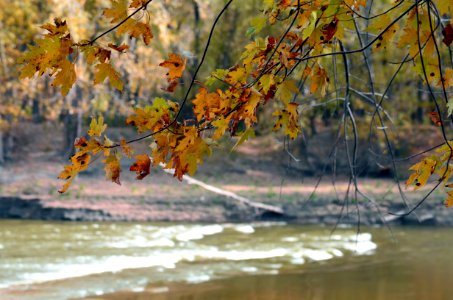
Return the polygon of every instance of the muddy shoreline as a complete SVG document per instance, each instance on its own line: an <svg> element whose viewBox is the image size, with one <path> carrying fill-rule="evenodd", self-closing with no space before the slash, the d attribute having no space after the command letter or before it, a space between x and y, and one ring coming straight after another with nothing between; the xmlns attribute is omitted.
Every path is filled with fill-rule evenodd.
<svg viewBox="0 0 453 300"><path fill-rule="evenodd" d="M128 199L111 197L107 200L89 199L65 200L42 199L35 197L2 196L0 200L0 219L9 219L39 220L56 221L104 221L177 222L208 223L231 222L236 223L256 221L281 221L294 224L309 225L334 225L339 224L360 225L381 225L385 223L392 224L416 226L453 226L453 210L446 209L439 204L427 203L411 214L403 216L406 207L401 203L387 200L380 203L379 210L369 203L362 203L345 205L341 202L324 199L318 199L314 201L302 201L294 203L287 203L282 205L284 213L280 215L233 202L225 197L217 197L210 199L180 199L172 201L163 201L159 199L130 197ZM397 213L396 215L387 212Z"/></svg>

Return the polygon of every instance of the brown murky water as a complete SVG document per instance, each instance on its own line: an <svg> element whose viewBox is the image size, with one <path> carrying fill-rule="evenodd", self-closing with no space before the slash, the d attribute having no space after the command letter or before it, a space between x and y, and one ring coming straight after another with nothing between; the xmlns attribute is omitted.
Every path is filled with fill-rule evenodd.
<svg viewBox="0 0 453 300"><path fill-rule="evenodd" d="M69 223L18 221L0 221L0 299L5 300L93 298L118 299L261 299L439 299L452 299L451 284L453 276L453 229L435 228L394 228L393 236L386 228L363 228L358 236L355 228L340 228L332 234L329 227L307 227L270 223L245 225L231 224L158 224L136 223Z"/></svg>

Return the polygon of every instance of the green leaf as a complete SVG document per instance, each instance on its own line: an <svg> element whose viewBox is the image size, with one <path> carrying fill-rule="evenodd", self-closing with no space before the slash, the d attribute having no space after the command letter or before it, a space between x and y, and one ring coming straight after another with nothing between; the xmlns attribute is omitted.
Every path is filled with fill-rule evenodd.
<svg viewBox="0 0 453 300"><path fill-rule="evenodd" d="M253 128L251 127L247 129L242 133L242 134L240 138L237 142L233 147L231 150L231 152L236 148L246 141L250 139L251 138L255 138L255 132Z"/></svg>
<svg viewBox="0 0 453 300"><path fill-rule="evenodd" d="M254 31L249 33L249 30L247 32L249 35L258 33L263 29L267 22L267 18L262 16L258 16L260 17L256 17L251 20L251 28L253 28L253 30L250 30L250 31Z"/></svg>
<svg viewBox="0 0 453 300"><path fill-rule="evenodd" d="M266 11L273 8L274 4L274 0L263 0L264 10Z"/></svg>
<svg viewBox="0 0 453 300"><path fill-rule="evenodd" d="M209 76L205 83L205 85L210 86L214 84L216 82L220 80L223 80L228 73L230 71L227 69L218 69L211 73L211 76Z"/></svg>

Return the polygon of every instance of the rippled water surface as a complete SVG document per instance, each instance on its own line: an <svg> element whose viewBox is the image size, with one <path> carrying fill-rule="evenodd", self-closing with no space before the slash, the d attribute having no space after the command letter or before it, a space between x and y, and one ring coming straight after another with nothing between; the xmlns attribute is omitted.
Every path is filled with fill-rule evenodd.
<svg viewBox="0 0 453 300"><path fill-rule="evenodd" d="M155 295L154 299L267 299L453 299L453 293L450 289L453 272L453 232L449 229L407 229L395 228L392 235L386 228L362 228L358 235L355 228L339 228L332 235L329 227L301 227L279 223L191 225L178 224L114 223L68 223L17 221L0 221L0 299L68 299L115 292L120 290L145 291Z"/></svg>

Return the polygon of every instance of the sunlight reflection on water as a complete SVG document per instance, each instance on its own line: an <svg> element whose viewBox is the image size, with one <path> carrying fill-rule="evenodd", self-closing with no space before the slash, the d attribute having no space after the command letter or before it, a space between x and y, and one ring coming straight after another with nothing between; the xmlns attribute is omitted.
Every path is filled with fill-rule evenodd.
<svg viewBox="0 0 453 300"><path fill-rule="evenodd" d="M283 270L296 270L308 262L325 261L344 256L346 252L352 255L370 254L378 248L370 233L357 234L351 230L339 230L336 234L331 236L328 230L320 229L316 230L276 223L192 225L174 224L146 224L120 223L116 224L54 223L23 221L1 221L0 236L2 240L0 274L0 287L21 288L31 285L36 288L36 284L65 279L62 283L71 280L78 283L77 278L96 275L97 281L87 281L85 290L94 293L143 287L143 282L172 281L182 280L191 284L241 274L275 274ZM45 300L64 291L58 290L58 284L52 283L57 287L48 289ZM113 277L122 279L115 282L106 279ZM7 234L8 230L14 230L14 235ZM29 236L37 236L32 241Z"/></svg>

